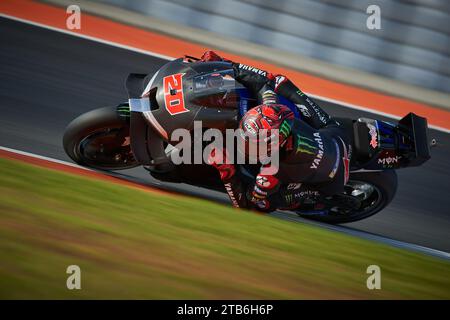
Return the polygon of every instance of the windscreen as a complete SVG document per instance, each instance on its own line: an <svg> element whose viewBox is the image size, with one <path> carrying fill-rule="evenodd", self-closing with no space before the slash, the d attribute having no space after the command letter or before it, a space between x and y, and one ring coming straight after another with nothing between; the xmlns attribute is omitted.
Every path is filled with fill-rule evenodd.
<svg viewBox="0 0 450 320"><path fill-rule="evenodd" d="M229 69L210 73L198 75L193 78L193 97L192 101L198 105L215 108L237 108L239 103L240 93L239 95L240 90L245 90L245 87L234 79L234 73L233 69Z"/></svg>

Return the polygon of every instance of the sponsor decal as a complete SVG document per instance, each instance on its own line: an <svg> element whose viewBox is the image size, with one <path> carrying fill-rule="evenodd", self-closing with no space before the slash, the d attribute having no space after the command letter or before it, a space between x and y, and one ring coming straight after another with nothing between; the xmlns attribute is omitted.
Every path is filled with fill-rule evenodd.
<svg viewBox="0 0 450 320"><path fill-rule="evenodd" d="M316 143L318 146L318 151L316 154L316 156L313 161L310 167L312 169L317 169L321 162L323 158L324 154L324 146L323 141L321 137L319 132L318 132L313 133L313 134L315 138L314 139Z"/></svg>
<svg viewBox="0 0 450 320"><path fill-rule="evenodd" d="M240 65L239 63L239 68L243 70L247 70L248 71L253 72L262 76L268 77L267 76L267 72L251 66L246 65L241 63Z"/></svg>
<svg viewBox="0 0 450 320"><path fill-rule="evenodd" d="M189 112L189 110L185 108L182 77L183 77L184 73L181 73L172 75L163 78L163 87L165 107L171 115L175 115L180 113Z"/></svg>
<svg viewBox="0 0 450 320"><path fill-rule="evenodd" d="M328 122L329 118L329 116L323 114L323 112L313 101L308 98L306 98L306 100L310 106L314 111L319 119L323 124L326 124Z"/></svg>
<svg viewBox="0 0 450 320"><path fill-rule="evenodd" d="M389 157L379 158L378 160L378 164L387 165L389 165L398 164L398 163L401 158L401 156L391 156L393 157L387 156Z"/></svg>
<svg viewBox="0 0 450 320"><path fill-rule="evenodd" d="M292 194L290 193L284 196L285 200L285 201L287 205L291 205L294 199Z"/></svg>
<svg viewBox="0 0 450 320"><path fill-rule="evenodd" d="M336 159L332 170L329 175L329 178L332 179L334 178L339 166L340 162L340 150L338 145L335 139L333 139L334 145L335 143L336 155Z"/></svg>
<svg viewBox="0 0 450 320"><path fill-rule="evenodd" d="M287 190L296 190L300 188L302 184L303 183L291 183L287 185Z"/></svg>
<svg viewBox="0 0 450 320"><path fill-rule="evenodd" d="M317 148L314 144L314 142L313 140L306 137L300 136L302 135L297 134L297 142L296 153L300 153L299 152L308 154L313 155L315 155Z"/></svg>
<svg viewBox="0 0 450 320"><path fill-rule="evenodd" d="M315 190L306 190L304 191L298 192L294 194L294 197L298 199L298 198L302 198L317 197L320 195L319 191Z"/></svg>
<svg viewBox="0 0 450 320"><path fill-rule="evenodd" d="M271 185L270 181L266 177L259 175L258 175L256 179L256 181L257 185L262 186L260 187L267 188L271 186Z"/></svg>
<svg viewBox="0 0 450 320"><path fill-rule="evenodd" d="M234 207L239 207L238 201L237 200L234 194L231 183L228 183L224 184L226 190L231 200Z"/></svg>
<svg viewBox="0 0 450 320"><path fill-rule="evenodd" d="M310 118L311 116L311 115L308 109L305 105L300 104L296 104L297 109L300 111L303 116Z"/></svg>
<svg viewBox="0 0 450 320"><path fill-rule="evenodd" d="M263 198L267 196L267 192L263 190L262 190L257 186L255 184L254 189L254 193L255 191L254 195L255 197L259 197Z"/></svg>
<svg viewBox="0 0 450 320"><path fill-rule="evenodd" d="M117 107L117 111L119 115L125 117L129 117L130 115L130 106L127 104L122 104Z"/></svg>
<svg viewBox="0 0 450 320"><path fill-rule="evenodd" d="M371 139L370 143L371 147L375 149L378 145L378 135L377 128L373 125L369 123L367 123L367 126L369 130L369 132Z"/></svg>
<svg viewBox="0 0 450 320"><path fill-rule="evenodd" d="M347 147L344 141L340 138L341 141L343 145L343 158L342 158L344 166L344 184L346 184L347 183L349 179L349 175L350 161L349 155L347 151Z"/></svg>
<svg viewBox="0 0 450 320"><path fill-rule="evenodd" d="M252 135L256 136L257 133L256 128L258 127L256 123L253 119L249 119L249 120L244 122L244 125L247 130L247 132L251 133Z"/></svg>
<svg viewBox="0 0 450 320"><path fill-rule="evenodd" d="M285 120L284 120L281 125L279 131L283 136L288 137L291 131L291 127L289 123Z"/></svg>
<svg viewBox="0 0 450 320"><path fill-rule="evenodd" d="M286 77L284 76L276 76L275 79L275 92L278 88L280 84L281 85L286 79Z"/></svg>

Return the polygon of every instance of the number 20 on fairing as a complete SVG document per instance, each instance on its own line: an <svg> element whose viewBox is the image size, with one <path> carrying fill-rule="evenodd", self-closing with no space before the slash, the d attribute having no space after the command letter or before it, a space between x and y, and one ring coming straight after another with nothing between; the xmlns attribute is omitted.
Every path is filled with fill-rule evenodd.
<svg viewBox="0 0 450 320"><path fill-rule="evenodd" d="M171 115L175 115L181 113L188 112L189 110L185 108L185 103L184 98L182 78L185 73L180 73L168 76L163 78L163 85L165 106L167 110Z"/></svg>

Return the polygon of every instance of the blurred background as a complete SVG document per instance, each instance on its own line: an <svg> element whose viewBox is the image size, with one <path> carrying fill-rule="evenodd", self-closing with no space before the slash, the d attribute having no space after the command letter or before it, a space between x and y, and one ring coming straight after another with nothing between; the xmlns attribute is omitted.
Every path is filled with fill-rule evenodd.
<svg viewBox="0 0 450 320"><path fill-rule="evenodd" d="M346 67L352 68L450 94L450 1L444 0L256 0L100 0L100 2L111 4L149 16L243 40ZM381 18L381 29L370 30L365 23L370 15L366 10L371 5L379 5Z"/></svg>
<svg viewBox="0 0 450 320"><path fill-rule="evenodd" d="M376 244L379 239L399 247L417 248L448 258L450 250L450 196L450 137L447 122L445 128L430 131L430 138L436 138L440 146L433 149L432 159L423 166L399 171L398 193L390 206L372 218L333 229L372 240L361 241L303 223L287 223L254 215L229 215L229 208L214 204L230 201L225 194L180 183L165 183L151 178L142 167L118 173L116 177L170 191L170 195L145 194L119 186L45 170L0 158L0 298L115 298L235 298L317 298L450 299L449 262ZM450 108L449 63L449 0L391 1L340 0L195 0L44 0L36 1L0 0L0 6L16 13L0 18L0 98L0 147L13 148L17 158L24 159L29 151L40 159L53 158L56 163L70 161L62 145L64 129L76 116L100 106L115 105L126 100L124 81L130 72L154 74L168 59L160 54L169 52L199 55L201 49L211 48L251 60L277 62L286 70L290 68L334 80L320 82L326 89L327 83L352 79L352 84L369 88L369 78L379 78L370 85L376 90L399 95L399 87L409 87L402 96L430 104L430 96L441 96L442 106ZM346 100L333 102L325 96L315 100L333 116L379 118L379 104L373 112L344 107ZM52 25L61 27L69 15L66 10L68 5L77 5L92 18L81 17L80 37L42 27ZM376 263L386 270L383 287L378 296L365 288L367 265ZM73 264L82 267L82 291L68 291L66 285L66 267ZM387 104L394 115L413 104L425 116L434 112L445 121L450 113L409 102L403 105ZM158 43L159 33L184 39L199 46L166 50L172 42ZM367 7L377 4L381 11L381 29L369 30ZM102 39L114 39L117 31L117 45L102 44ZM329 86L345 95L344 85ZM126 26L131 25L153 32L139 32ZM368 90L351 90L367 94L367 101L373 96ZM314 84L298 83L301 88L312 88ZM120 43L136 45L132 48L121 48ZM156 53L141 54L152 47ZM189 196L174 198L175 192ZM39 2L56 4L53 8ZM93 15L107 18L92 20ZM297 220L287 214L284 219Z"/></svg>

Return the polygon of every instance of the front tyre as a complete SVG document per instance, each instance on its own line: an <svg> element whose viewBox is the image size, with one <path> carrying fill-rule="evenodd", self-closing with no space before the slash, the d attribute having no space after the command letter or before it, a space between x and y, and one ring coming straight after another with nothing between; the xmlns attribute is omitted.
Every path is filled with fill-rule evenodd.
<svg viewBox="0 0 450 320"><path fill-rule="evenodd" d="M72 121L66 128L63 139L63 144L65 151L70 158L80 165L87 166L103 170L117 170L133 168L139 165L133 156L129 138L129 123L126 117L121 116L117 111L117 107L105 107L90 111L81 115Z"/></svg>
<svg viewBox="0 0 450 320"><path fill-rule="evenodd" d="M297 214L303 217L314 220L333 224L337 224L353 222L367 218L377 213L385 208L393 199L396 193L397 187L397 174L393 169L380 172L370 172L350 173L350 179L345 188L345 197L349 200L357 200L359 204L358 208L349 209L340 207L339 204L328 209L323 214L312 214L307 212L297 211Z"/></svg>

